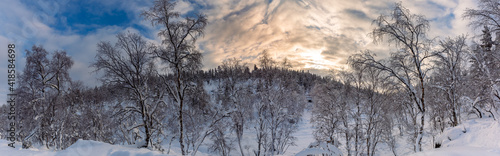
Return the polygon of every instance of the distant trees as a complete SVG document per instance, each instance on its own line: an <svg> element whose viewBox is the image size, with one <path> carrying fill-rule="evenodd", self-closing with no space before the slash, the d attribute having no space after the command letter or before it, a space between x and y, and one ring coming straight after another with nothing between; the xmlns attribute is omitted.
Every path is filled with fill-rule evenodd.
<svg viewBox="0 0 500 156"><path fill-rule="evenodd" d="M475 28L489 27L494 28L500 28L500 8L497 7L500 5L500 2L499 2L495 0L479 0L478 3L478 9L473 9L467 8L464 13L463 17L471 20L470 25ZM497 31L496 29L495 32Z"/></svg>
<svg viewBox="0 0 500 156"><path fill-rule="evenodd" d="M245 72L246 66L242 63L240 59L235 58L231 58L223 61L221 67L221 73L222 81L217 95L217 99L221 101L223 107L228 107L226 108L232 109L231 116L232 121L231 130L235 133L238 146L241 155L244 156L245 154L244 149L242 145L244 130L252 116L252 112L254 102L252 93L250 85L244 82L249 81L244 77L249 76Z"/></svg>

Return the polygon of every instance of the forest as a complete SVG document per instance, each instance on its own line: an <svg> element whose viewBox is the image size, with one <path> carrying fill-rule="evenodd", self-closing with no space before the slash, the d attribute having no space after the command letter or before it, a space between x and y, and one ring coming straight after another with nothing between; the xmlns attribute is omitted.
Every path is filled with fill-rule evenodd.
<svg viewBox="0 0 500 156"><path fill-rule="evenodd" d="M317 142L335 146L345 155L377 155L381 149L390 150L393 155L401 155L398 139L402 138L405 144L411 145L413 153L423 151L423 139L431 138L433 148L440 148L442 143L434 139L448 128L457 126L470 119L491 118L497 122L500 117L500 49L496 49L500 42L500 2L493 0L480 0L478 9L467 9L462 18L471 20L470 27L481 30L479 35L444 36L442 40L429 38L430 21L422 15L414 14L401 3L395 3L390 14L380 16L372 22L374 28L369 35L377 44L387 44L395 49L387 58L381 58L369 49L358 52L353 51L348 60L348 69L330 71L329 76L320 76L304 70L294 70L288 59L276 60L266 51L262 51L258 58L259 64L247 64L240 58L225 58L217 68L202 71L203 52L198 50L194 43L204 35L204 29L209 21L203 13L190 17L182 17L174 10L175 2L168 0L158 0L140 15L153 26L162 27L157 35L162 39L161 43L152 43L139 34L130 32L116 34L117 42L101 41L97 44L97 54L90 67L102 82L102 86L85 86L83 82L72 80L69 72L74 64L73 59L65 50L47 51L43 45L34 45L26 51L26 62L24 70L18 73L17 102L17 122L16 141L22 143L22 148L42 147L54 150L65 150L80 139L97 141L117 145L132 145L168 154L172 146L179 146L181 155L197 155L198 150L206 148L212 155L253 155L257 156L282 155L299 141L293 134L299 130L298 124L306 111L311 112L314 138ZM9 105L1 105L0 116L6 119L9 111ZM1 126L0 131L5 133L9 127ZM0 125L8 125L7 120L0 120ZM5 140L9 134L1 133L0 137Z"/></svg>

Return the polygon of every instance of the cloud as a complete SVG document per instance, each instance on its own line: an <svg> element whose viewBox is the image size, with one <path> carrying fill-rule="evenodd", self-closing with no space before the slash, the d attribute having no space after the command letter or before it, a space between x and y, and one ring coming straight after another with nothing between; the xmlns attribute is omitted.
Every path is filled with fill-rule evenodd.
<svg viewBox="0 0 500 156"><path fill-rule="evenodd" d="M88 67L94 59L96 52L96 44L101 41L109 41L114 43L116 34L120 32L141 32L132 26L138 25L146 28L141 33L146 36L155 36L155 30L148 27L149 23L138 18L140 12L144 10L138 3L133 3L123 4L119 1L102 3L105 7L112 7L132 12L137 13L137 18L130 18L130 24L126 24L122 26L114 25L97 25L90 23L82 24L83 27L93 27L93 29L84 33L80 33L75 29L79 28L66 25L64 16L68 11L71 11L72 7L64 8L68 2L66 1L38 1L35 3L23 3L13 0L8 0L7 5L0 6L0 21L2 23L0 34L0 46L6 48L7 44L12 43L16 44L16 72L19 73L23 71L25 62L25 49L31 50L31 46L36 45L41 45L50 52L58 50L65 50L75 62L73 66L70 70L70 75L73 80L78 80L83 81L86 85L91 87L100 84L97 80L98 75L91 73L93 69ZM5 102L5 96L7 92L7 81L6 77L0 77L0 81L5 83L0 84L0 100ZM0 72L6 73L7 59L6 55L0 55L1 65ZM71 29L63 29L64 26L54 26L61 24L67 26ZM49 6L52 10L45 8ZM147 39L153 41L154 39Z"/></svg>
<svg viewBox="0 0 500 156"><path fill-rule="evenodd" d="M205 37L199 41L199 46L205 54L205 68L215 68L223 59L232 57L243 58L248 64L256 64L258 56L263 50L267 50L276 59L287 57L295 60L296 69L313 67L321 69L338 68L345 66L346 60L349 55L365 49L371 49L380 57L386 57L391 50L386 43L374 44L368 35L373 28L372 21L382 14L388 15L396 2L392 0L372 1L357 0L343 1L302 0L290 1L273 0L233 1L228 0L220 1L197 0L198 4L206 5L204 12L208 15L210 23L207 27ZM465 6L474 6L474 2L470 0L419 0L415 1L407 0L402 2L404 6L410 9L411 13L424 15L427 19L431 20L430 38L441 36L455 36L469 31L466 25L467 21L463 21L460 17L463 12Z"/></svg>
<svg viewBox="0 0 500 156"><path fill-rule="evenodd" d="M291 61L295 69L305 69L318 73L325 73L329 69L339 69L344 67L348 56L365 49L369 49L375 52L379 58L386 57L392 49L384 43L374 44L368 35L373 28L372 21L382 14L389 14L396 0L381 0L377 1L355 0L344 1L304 0L182 0L177 3L176 10L187 16L199 11L207 15L209 22L205 31L205 36L198 41L197 46L203 52L205 69L217 67L225 59L234 57L240 58L249 65L257 64L257 59L262 51L267 50L274 59L281 60L286 57ZM156 35L160 27L153 27L148 21L144 21L140 16L142 12L152 6L153 1L139 0L113 0L105 1L93 0L82 2L77 2L65 0L59 1L51 1L43 0L34 2L26 1L6 0L0 7L0 47L5 46L9 43L15 43L19 54L17 64L20 72L24 64L23 51L35 44L43 45L48 51L65 50L76 61L70 73L74 80L81 80L91 87L96 84L96 75L89 74L93 69L88 67L94 58L96 51L96 43L103 40L114 42L116 33L126 31L139 32L152 42L159 42L160 38ZM402 4L416 14L422 14L431 20L431 38L438 37L456 36L470 31L466 21L461 18L465 8L475 7L476 0L403 0ZM119 22L107 22L106 18L98 20L76 23L72 15L79 13L83 16L115 17L112 15L127 16L123 19L115 19ZM6 90L6 84L0 84L0 101ZM6 61L2 61L1 72L6 72ZM6 60L6 55L0 55L0 60ZM0 82L6 82L6 77L0 77Z"/></svg>

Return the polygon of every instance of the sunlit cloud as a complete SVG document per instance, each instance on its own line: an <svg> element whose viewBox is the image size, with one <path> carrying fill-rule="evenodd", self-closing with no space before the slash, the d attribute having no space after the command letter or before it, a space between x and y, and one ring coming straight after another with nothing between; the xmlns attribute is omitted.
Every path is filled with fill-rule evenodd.
<svg viewBox="0 0 500 156"><path fill-rule="evenodd" d="M205 55L205 68L215 68L223 59L234 57L241 58L249 64L257 64L258 54L265 50L273 54L274 58L278 60L287 57L295 60L294 69L320 69L317 71L323 71L334 68L342 68L346 66L348 56L365 49L371 49L383 58L392 50L385 43L374 44L368 34L374 27L371 22L382 14L389 14L392 7L397 1L388 0L384 1L366 1L362 0L340 1L305 0L291 1L281 1L277 0L271 1L258 0L252 1L198 1L208 7L203 11L208 15L210 23L207 27L207 35L198 43ZM472 0L453 1L409 1L402 2L412 13L425 15L431 22L430 38L441 36L454 36L468 32L467 21L463 21L460 17L466 7L474 7Z"/></svg>

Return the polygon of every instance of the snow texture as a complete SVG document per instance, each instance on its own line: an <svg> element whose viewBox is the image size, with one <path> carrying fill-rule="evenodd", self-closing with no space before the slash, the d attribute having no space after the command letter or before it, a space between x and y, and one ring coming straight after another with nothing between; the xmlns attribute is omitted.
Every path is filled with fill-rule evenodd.
<svg viewBox="0 0 500 156"><path fill-rule="evenodd" d="M415 153L413 156L470 156L474 155L483 156L496 156L500 155L500 143L497 138L500 138L500 126L498 122L491 118L485 118L483 119L477 119L469 120L455 127L448 128L437 138L436 143L441 143L441 147L436 149L427 150L422 152Z"/></svg>

